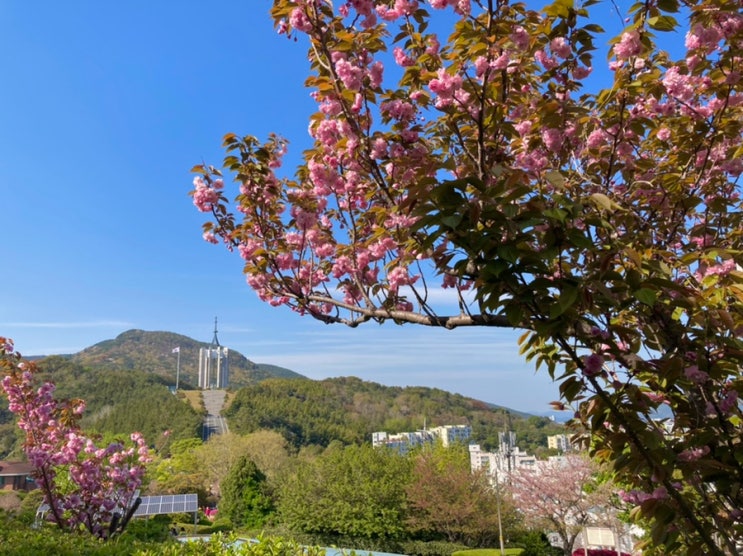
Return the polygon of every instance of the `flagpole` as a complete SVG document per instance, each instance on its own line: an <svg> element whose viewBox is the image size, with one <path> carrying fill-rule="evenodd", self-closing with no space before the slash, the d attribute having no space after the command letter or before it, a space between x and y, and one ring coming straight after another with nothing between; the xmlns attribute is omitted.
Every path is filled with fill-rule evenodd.
<svg viewBox="0 0 743 556"><path fill-rule="evenodd" d="M180 348L178 348L177 355L177 362L176 379L175 390L177 393L179 386L179 382L180 362Z"/></svg>

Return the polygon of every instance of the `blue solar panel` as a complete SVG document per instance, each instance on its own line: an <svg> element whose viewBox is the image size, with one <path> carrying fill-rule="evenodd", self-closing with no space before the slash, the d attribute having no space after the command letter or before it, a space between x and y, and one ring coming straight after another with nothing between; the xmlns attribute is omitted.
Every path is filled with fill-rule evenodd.
<svg viewBox="0 0 743 556"><path fill-rule="evenodd" d="M142 517L152 515L175 513L190 513L198 511L198 500L196 494L179 494L177 495L144 496L134 515L136 517Z"/></svg>

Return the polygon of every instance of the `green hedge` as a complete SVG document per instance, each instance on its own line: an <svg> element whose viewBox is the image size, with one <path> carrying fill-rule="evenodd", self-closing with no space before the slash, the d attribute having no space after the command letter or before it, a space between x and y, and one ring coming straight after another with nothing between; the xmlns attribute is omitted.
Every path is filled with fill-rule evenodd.
<svg viewBox="0 0 743 556"><path fill-rule="evenodd" d="M452 556L501 556L501 552L499 548L497 549L482 549L464 550L453 553ZM504 551L505 556L520 556L524 552L524 548L505 548Z"/></svg>

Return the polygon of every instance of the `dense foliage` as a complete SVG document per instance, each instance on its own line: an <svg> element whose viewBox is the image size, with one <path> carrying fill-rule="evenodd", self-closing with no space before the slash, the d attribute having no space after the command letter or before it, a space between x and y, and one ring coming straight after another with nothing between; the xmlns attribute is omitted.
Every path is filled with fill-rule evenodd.
<svg viewBox="0 0 743 556"><path fill-rule="evenodd" d="M224 166L238 181L234 205L228 198L220 170L203 165L195 168L194 204L215 217L204 228L205 240L225 244L244 259L247 281L263 300L330 323L398 322L437 326L499 326L525 329L520 342L523 353L561 381L562 403L574 405L596 457L612 463L638 518L647 519L653 535L646 548L662 554L733 554L743 533L743 465L740 460L743 380L743 214L739 182L743 167L743 16L740 0L652 0L632 4L621 17L622 30L612 39L597 25L618 5L576 0L557 0L542 8L517 2L474 0L358 0L336 3L325 0L273 0L272 16L278 31L309 45L309 87L318 107L308 126L313 141L293 179L278 174L288 143L275 135L264 142L228 133ZM449 305L433 294L438 285L452 293ZM673 416L664 423L656 421L660 406Z"/></svg>
<svg viewBox="0 0 743 556"><path fill-rule="evenodd" d="M292 540L280 538L261 538L259 543L239 542L237 537L217 534L204 541L179 542L172 538L166 526L155 520L133 523L129 531L112 541L102 542L98 539L60 532L49 527L34 529L10 516L0 513L0 552L5 556L141 556L320 556L325 553L317 547L303 546Z"/></svg>
<svg viewBox="0 0 743 556"><path fill-rule="evenodd" d="M128 433L137 429L161 450L167 451L168 443L174 440L199 436L203 416L184 401L170 392L168 381L154 374L141 371L126 370L116 371L88 368L59 357L51 357L38 362L43 377L54 380L60 397L84 397L86 401L86 410L82 423L84 427L101 433L114 434ZM161 442L162 434L168 430L167 442Z"/></svg>
<svg viewBox="0 0 743 556"><path fill-rule="evenodd" d="M484 472L472 472L468 452L465 446L444 447L437 445L420 451L413 456L411 479L406 488L409 509L407 523L412 533L423 538L441 539L470 546L498 546L501 531L505 531L507 537L512 535L521 520L506 488L500 489L493 488Z"/></svg>
<svg viewBox="0 0 743 556"><path fill-rule="evenodd" d="M408 460L388 451L373 449L370 444L343 447L337 444L330 447L322 456L299 465L294 473L288 476L279 484L278 509L280 520L288 527L302 532L321 534L327 537L340 536L370 538L398 538L404 535L404 517L406 510L404 486L409 480L410 473Z"/></svg>
<svg viewBox="0 0 743 556"><path fill-rule="evenodd" d="M373 545L378 549L396 552L412 549L407 543L415 541L447 543L451 546L489 547L498 545L499 519L506 539L515 539L521 519L507 493L494 490L482 473L471 473L468 450L463 446L446 448L440 445L429 445L404 456L390 449L374 449L368 444L359 447L334 444L317 457L298 460L294 469L285 475L278 484L278 510L277 521L294 532L313 535L323 543L339 544L345 542L357 547Z"/></svg>
<svg viewBox="0 0 743 556"><path fill-rule="evenodd" d="M235 526L253 529L257 529L264 525L268 517L273 511L273 502L267 488L266 476L249 457L243 455L229 471L220 485L221 496L218 508L220 516L229 519Z"/></svg>
<svg viewBox="0 0 743 556"><path fill-rule="evenodd" d="M417 430L444 425L469 424L473 430L473 442L478 442L486 448L496 448L498 441L498 433L508 429L516 431L520 447L531 450L547 446L547 435L565 433L564 427L551 423L548 418L532 417L526 419L485 403L437 389L421 387L388 387L351 377L314 381L270 380L239 390L225 414L233 431L244 434L262 429L274 430L283 434L287 441L296 448L314 444L326 447L334 439L347 444L369 442L373 431L386 431L392 433Z"/></svg>

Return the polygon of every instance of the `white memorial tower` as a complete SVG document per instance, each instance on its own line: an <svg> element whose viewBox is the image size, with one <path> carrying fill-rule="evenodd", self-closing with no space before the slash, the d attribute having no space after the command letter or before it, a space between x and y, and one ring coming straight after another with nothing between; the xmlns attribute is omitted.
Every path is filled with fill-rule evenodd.
<svg viewBox="0 0 743 556"><path fill-rule="evenodd" d="M199 353L199 360L198 387L205 390L210 389L227 389L229 378L228 348L220 345L217 335L217 318L215 317L214 335L211 344L206 348L200 348Z"/></svg>

